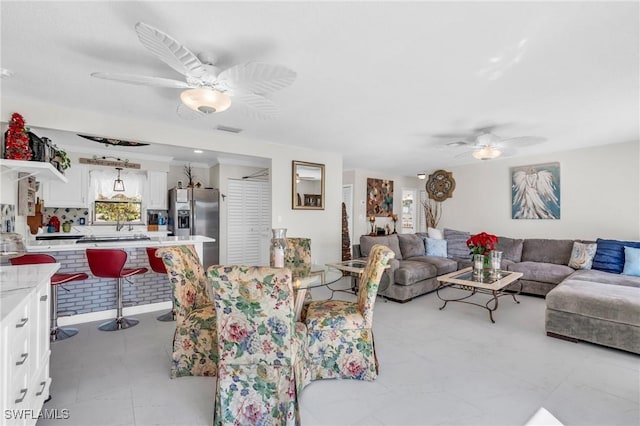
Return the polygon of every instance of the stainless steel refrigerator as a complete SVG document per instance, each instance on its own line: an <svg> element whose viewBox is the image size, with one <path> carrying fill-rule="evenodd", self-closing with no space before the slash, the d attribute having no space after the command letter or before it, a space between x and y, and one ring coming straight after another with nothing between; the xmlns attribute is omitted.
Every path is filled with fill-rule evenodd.
<svg viewBox="0 0 640 426"><path fill-rule="evenodd" d="M169 192L169 214L168 228L171 234L175 236L200 235L207 236L215 239L215 242L204 243L203 256L203 264L206 268L210 266L219 264L219 190L210 188L189 188L185 189L171 188Z"/></svg>

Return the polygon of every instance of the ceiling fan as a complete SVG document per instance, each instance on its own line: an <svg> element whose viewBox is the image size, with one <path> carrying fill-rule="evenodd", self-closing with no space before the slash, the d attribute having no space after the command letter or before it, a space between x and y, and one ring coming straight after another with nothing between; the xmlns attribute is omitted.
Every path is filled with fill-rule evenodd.
<svg viewBox="0 0 640 426"><path fill-rule="evenodd" d="M492 125L475 128L472 133L462 134L438 134L433 136L440 138L444 138L448 141L444 143L444 147L456 149L464 149L463 153L456 155L456 157L463 157L470 154L475 158L481 160L489 160L497 158L501 156L509 156L515 154L515 148L531 146L544 142L547 138L532 136L526 136L502 138L493 133L493 130L504 125Z"/></svg>
<svg viewBox="0 0 640 426"><path fill-rule="evenodd" d="M236 65L224 70L215 67L215 59L210 56L197 56L175 39L163 32L145 23L138 22L135 27L139 40L147 49L172 68L186 77L184 81L165 78L118 73L97 72L91 73L92 77L139 85L184 89L180 95L182 103L197 114L204 115L223 111L231 107L231 98L244 106L247 114L255 118L268 119L277 116L279 109L274 103L262 95L287 87L292 84L296 77L295 72L283 66L256 62L250 62Z"/></svg>

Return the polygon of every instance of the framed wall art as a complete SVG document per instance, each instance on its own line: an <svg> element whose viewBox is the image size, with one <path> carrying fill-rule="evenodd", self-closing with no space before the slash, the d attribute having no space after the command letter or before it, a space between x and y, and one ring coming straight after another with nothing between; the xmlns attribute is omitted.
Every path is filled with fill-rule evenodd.
<svg viewBox="0 0 640 426"><path fill-rule="evenodd" d="M513 167L511 171L512 219L560 219L560 162Z"/></svg>
<svg viewBox="0 0 640 426"><path fill-rule="evenodd" d="M388 217L392 216L393 212L393 181L380 179L367 178L367 216Z"/></svg>

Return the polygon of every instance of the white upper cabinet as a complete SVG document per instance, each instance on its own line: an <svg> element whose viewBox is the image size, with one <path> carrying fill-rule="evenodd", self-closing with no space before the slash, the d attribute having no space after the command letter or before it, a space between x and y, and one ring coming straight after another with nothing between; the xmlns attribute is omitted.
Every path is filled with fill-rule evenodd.
<svg viewBox="0 0 640 426"><path fill-rule="evenodd" d="M167 183L168 173L159 171L147 171L149 193L146 209L159 210L167 210L167 202L168 194Z"/></svg>
<svg viewBox="0 0 640 426"><path fill-rule="evenodd" d="M65 183L52 181L43 182L42 195L45 207L61 207L84 208L88 208L88 170L86 165L75 163L65 171L65 176L69 182Z"/></svg>

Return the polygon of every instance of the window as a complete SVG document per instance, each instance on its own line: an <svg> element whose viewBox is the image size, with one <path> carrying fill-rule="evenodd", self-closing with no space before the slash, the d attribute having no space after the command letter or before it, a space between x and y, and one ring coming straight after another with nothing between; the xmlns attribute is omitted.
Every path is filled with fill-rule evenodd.
<svg viewBox="0 0 640 426"><path fill-rule="evenodd" d="M138 172L132 172L124 170L121 173L121 178L124 182L125 192L119 192L113 191L114 182L117 176L117 170L94 170L90 172L90 195L92 200L93 220L93 224L111 224L119 222L142 223L143 212L142 203L145 185L145 174Z"/></svg>

